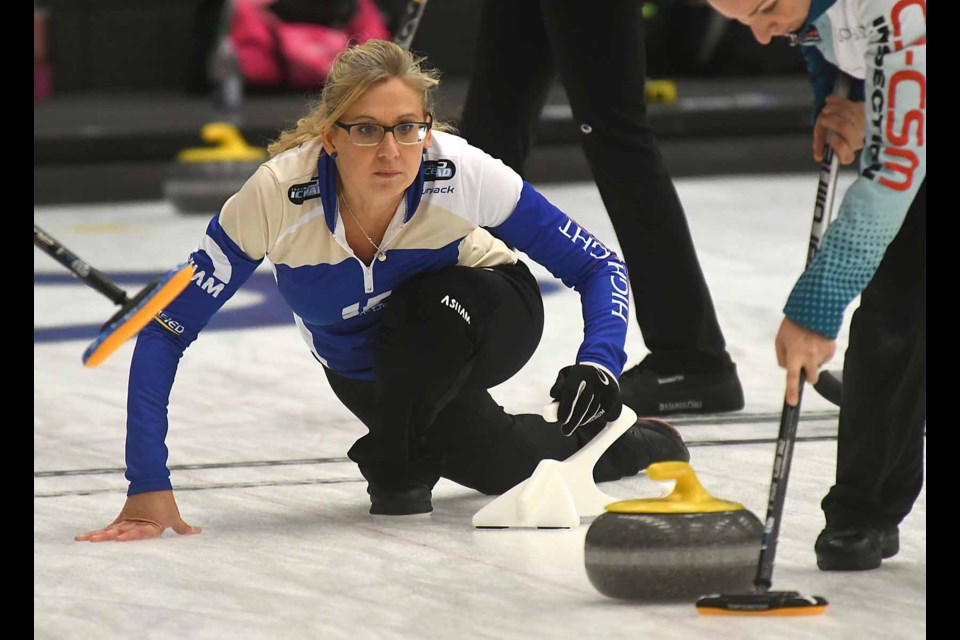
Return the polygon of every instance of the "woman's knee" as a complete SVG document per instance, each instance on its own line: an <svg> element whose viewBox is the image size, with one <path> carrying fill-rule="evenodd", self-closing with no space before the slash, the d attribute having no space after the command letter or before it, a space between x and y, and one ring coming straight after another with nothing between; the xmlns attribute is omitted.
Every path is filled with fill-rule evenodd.
<svg viewBox="0 0 960 640"><path fill-rule="evenodd" d="M386 348L403 343L439 350L451 349L455 352L468 348L475 341L476 331L474 327L476 316L480 314L475 308L451 294L451 278L444 271L408 281L391 297L382 322L378 343L379 348Z"/></svg>

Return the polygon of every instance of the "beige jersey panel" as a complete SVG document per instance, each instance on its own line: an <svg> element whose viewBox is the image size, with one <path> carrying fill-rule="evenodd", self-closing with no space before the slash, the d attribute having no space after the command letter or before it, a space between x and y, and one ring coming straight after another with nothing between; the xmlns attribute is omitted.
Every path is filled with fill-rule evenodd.
<svg viewBox="0 0 960 640"><path fill-rule="evenodd" d="M316 206L312 208L312 213L302 215L297 224L287 228L283 236L267 257L275 264L283 264L293 268L321 264L336 264L354 258L337 241L334 235L328 227L318 199Z"/></svg>
<svg viewBox="0 0 960 640"><path fill-rule="evenodd" d="M319 264L336 264L354 257L337 240L327 225L321 201L318 197L299 205L292 203L286 195L292 186L309 183L315 175L320 146L317 142L310 142L282 153L261 165L239 191L227 201L220 214L220 223L230 238L251 258L257 260L266 257L275 264L283 264L293 268ZM423 201L419 210L390 244L390 249L439 249L460 238L458 264L476 268L517 263L516 253L488 232L450 211Z"/></svg>
<svg viewBox="0 0 960 640"><path fill-rule="evenodd" d="M272 247L282 227L283 207L280 188L273 171L264 164L259 167L238 192L227 200L220 212L220 224L229 237L253 260L262 260Z"/></svg>
<svg viewBox="0 0 960 640"><path fill-rule="evenodd" d="M260 166L238 193L231 197L221 212L221 225L229 236L253 259L269 258L271 262L296 267L319 264L335 264L351 257L337 242L327 226L320 198L310 199L301 205L291 202L286 195L291 187L308 183L314 178L321 147L317 140L281 153Z"/></svg>
<svg viewBox="0 0 960 640"><path fill-rule="evenodd" d="M506 244L483 228L477 228L463 239L460 248L458 264L462 266L477 268L489 267L506 264L515 264L518 259L516 252L510 249Z"/></svg>
<svg viewBox="0 0 960 640"><path fill-rule="evenodd" d="M462 266L475 267L493 266L503 264L514 264L517 260L515 253L504 243L484 229L476 227L470 222L448 210L438 206L422 203L419 209L392 247L397 248L438 249L463 236L459 251L458 263Z"/></svg>

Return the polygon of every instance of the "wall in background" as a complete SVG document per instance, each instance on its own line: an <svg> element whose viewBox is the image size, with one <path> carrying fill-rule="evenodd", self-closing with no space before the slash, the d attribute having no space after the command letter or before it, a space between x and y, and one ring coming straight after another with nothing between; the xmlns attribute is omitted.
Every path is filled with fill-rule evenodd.
<svg viewBox="0 0 960 640"><path fill-rule="evenodd" d="M37 0L35 5L47 13L47 53L56 94L145 91L177 91L197 95L210 90L206 76L206 59L218 36L224 0ZM777 39L757 56L758 46L745 26L722 18L698 0L645 0L649 76L667 78L803 73L803 63L798 51L788 46L786 39ZM449 75L466 76L472 67L482 0L428 0L412 48L428 55L432 63ZM409 0L374 0L383 12L388 25L394 29ZM353 0L282 0L288 4L305 6L315 2L351 5ZM601 5L589 10L603 10Z"/></svg>
<svg viewBox="0 0 960 640"><path fill-rule="evenodd" d="M223 0L38 0L35 5L46 12L48 53L56 94L144 91L179 91L198 93L204 90L206 54L217 36ZM429 52L433 63L449 74L467 74L472 64L474 36L481 0L435 0L427 3L413 46L416 51ZM390 25L406 6L406 0L376 0Z"/></svg>

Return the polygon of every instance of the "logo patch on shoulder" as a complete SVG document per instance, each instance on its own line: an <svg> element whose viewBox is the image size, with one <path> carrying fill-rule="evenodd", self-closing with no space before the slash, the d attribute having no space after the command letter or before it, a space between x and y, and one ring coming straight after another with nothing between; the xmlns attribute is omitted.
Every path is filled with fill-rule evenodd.
<svg viewBox="0 0 960 640"><path fill-rule="evenodd" d="M299 205L307 200L320 197L319 181L315 179L308 183L294 185L289 188L288 193L288 199L293 203Z"/></svg>
<svg viewBox="0 0 960 640"><path fill-rule="evenodd" d="M429 160L424 162L424 181L448 180L454 177L456 173L456 167L452 161L445 159Z"/></svg>

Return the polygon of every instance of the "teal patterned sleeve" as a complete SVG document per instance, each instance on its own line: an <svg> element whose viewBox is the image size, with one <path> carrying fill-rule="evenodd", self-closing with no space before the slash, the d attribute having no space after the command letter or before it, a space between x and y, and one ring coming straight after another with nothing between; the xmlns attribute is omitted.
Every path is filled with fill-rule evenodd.
<svg viewBox="0 0 960 640"><path fill-rule="evenodd" d="M873 27L863 55L866 66L864 92L866 117L865 146L861 152L858 176L843 196L836 219L825 233L819 250L792 290L784 308L785 315L799 324L830 338L837 338L846 309L868 284L879 266L887 247L895 237L925 176L926 163L925 148L926 63L925 4L905 0L872 0L861 3L862 21Z"/></svg>

